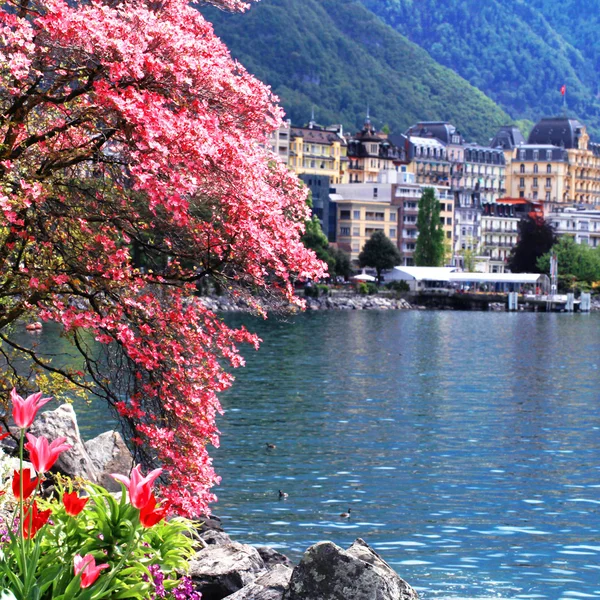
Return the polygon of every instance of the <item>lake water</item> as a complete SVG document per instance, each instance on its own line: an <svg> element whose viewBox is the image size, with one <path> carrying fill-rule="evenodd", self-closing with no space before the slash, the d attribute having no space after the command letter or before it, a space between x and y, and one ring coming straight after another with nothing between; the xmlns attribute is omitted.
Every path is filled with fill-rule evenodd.
<svg viewBox="0 0 600 600"><path fill-rule="evenodd" d="M217 469L223 479L213 511L223 519L225 529L238 541L275 547L295 559L314 541L331 540L345 548L361 536L426 599L506 598L562 600L600 597L600 315L569 314L426 312L359 312L309 313L284 321L228 316L233 324L245 323L264 339L259 353L246 349L247 367L238 371L235 386L222 400L227 413L220 420L222 447L213 453ZM82 418L87 434L107 427L100 414L90 409ZM338 515L352 508L349 521ZM279 489L290 495L279 500Z"/></svg>

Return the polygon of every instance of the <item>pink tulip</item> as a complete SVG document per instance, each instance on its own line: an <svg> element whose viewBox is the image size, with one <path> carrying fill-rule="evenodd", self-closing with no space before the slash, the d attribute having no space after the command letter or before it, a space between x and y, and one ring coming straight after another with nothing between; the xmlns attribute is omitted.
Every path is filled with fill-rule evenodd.
<svg viewBox="0 0 600 600"><path fill-rule="evenodd" d="M137 465L131 472L130 478L119 474L111 474L114 479L124 484L128 490L130 502L135 508L142 509L148 504L152 493L152 486L154 482L162 472L162 469L156 469L150 472L146 477L142 477L141 469L141 465Z"/></svg>
<svg viewBox="0 0 600 600"><path fill-rule="evenodd" d="M18 395L14 387L10 394L13 406L13 418L17 426L22 429L26 429L30 427L34 420L39 409L52 399L50 398L42 398L43 394L42 391L31 395L24 399Z"/></svg>
<svg viewBox="0 0 600 600"><path fill-rule="evenodd" d="M109 567L109 564L96 565L95 560L92 554L88 554L82 557L77 553L74 558L74 572L75 576L81 574L81 588L86 588L91 586L98 578L101 570Z"/></svg>
<svg viewBox="0 0 600 600"><path fill-rule="evenodd" d="M37 438L28 432L26 435L28 442L24 447L28 450L31 462L38 473L43 473L48 471L54 464L61 453L71 448L71 446L64 443L66 438L59 438L50 443L47 439L41 436Z"/></svg>

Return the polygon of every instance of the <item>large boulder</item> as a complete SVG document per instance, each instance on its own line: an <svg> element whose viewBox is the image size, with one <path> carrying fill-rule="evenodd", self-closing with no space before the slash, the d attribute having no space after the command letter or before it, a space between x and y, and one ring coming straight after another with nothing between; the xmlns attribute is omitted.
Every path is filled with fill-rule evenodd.
<svg viewBox="0 0 600 600"><path fill-rule="evenodd" d="M271 569L276 565L283 565L292 569L294 565L290 559L286 556L270 547L264 546L256 547L256 548L264 563L267 569Z"/></svg>
<svg viewBox="0 0 600 600"><path fill-rule="evenodd" d="M284 565L278 564L271 570L260 576L256 580L232 595L228 596L226 600L282 600L284 593L288 586L290 578L292 573L292 569Z"/></svg>
<svg viewBox="0 0 600 600"><path fill-rule="evenodd" d="M57 471L72 477L80 477L95 483L98 481L98 471L94 465L87 451L81 438L74 409L70 404L63 404L53 411L39 413L31 428L30 432L37 437L44 436L50 441L62 437L66 438L66 442L70 445L71 449L61 454L52 470Z"/></svg>
<svg viewBox="0 0 600 600"><path fill-rule="evenodd" d="M255 547L233 542L228 544L216 545L210 545L196 553L190 562L189 575L192 579L196 588L202 595L202 600L220 600L236 592L254 581L258 575L266 569L264 563Z"/></svg>
<svg viewBox="0 0 600 600"><path fill-rule="evenodd" d="M98 483L107 489L108 491L115 492L121 491L121 486L117 481L112 478L111 474L116 473L128 475L134 465L133 458L122 437L117 431L108 431L84 443L85 448L93 463L98 473Z"/></svg>
<svg viewBox="0 0 600 600"><path fill-rule="evenodd" d="M320 542L308 548L298 566L294 569L287 592L283 595L286 600L418 600L418 594L361 539L357 539L347 552L331 542Z"/></svg>

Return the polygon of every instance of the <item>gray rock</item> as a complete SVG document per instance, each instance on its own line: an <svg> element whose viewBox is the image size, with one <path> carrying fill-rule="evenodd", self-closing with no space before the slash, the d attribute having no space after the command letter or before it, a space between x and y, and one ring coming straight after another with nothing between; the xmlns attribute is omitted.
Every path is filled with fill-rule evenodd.
<svg viewBox="0 0 600 600"><path fill-rule="evenodd" d="M87 441L84 445L98 473L98 483L104 487L109 491L114 492L121 491L121 487L119 483L112 478L111 474L116 473L128 475L134 465L134 462L131 454L119 432L115 431L110 431L102 434L91 440Z"/></svg>
<svg viewBox="0 0 600 600"><path fill-rule="evenodd" d="M95 483L98 481L98 471L94 465L87 451L81 438L74 409L70 404L63 404L53 411L42 412L38 415L31 428L30 432L37 437L43 436L52 441L60 437L66 438L66 443L70 445L71 449L61 454L52 470L60 472L71 477L81 477Z"/></svg>
<svg viewBox="0 0 600 600"><path fill-rule="evenodd" d="M199 538L207 545L220 545L225 544L232 543L231 537L222 530L212 529L208 529L199 534Z"/></svg>
<svg viewBox="0 0 600 600"><path fill-rule="evenodd" d="M294 569L288 589L284 595L285 600L418 600L418 594L403 580L361 539L357 539L347 552L331 542L321 542L310 547L305 553L299 565Z"/></svg>
<svg viewBox="0 0 600 600"><path fill-rule="evenodd" d="M196 553L190 562L189 575L192 579L196 588L202 595L202 600L220 600L236 592L254 581L265 568L264 562L254 547L234 542L228 544L218 545L210 545Z"/></svg>
<svg viewBox="0 0 600 600"><path fill-rule="evenodd" d="M294 565L290 559L286 556L282 554L270 547L263 546L261 547L256 547L256 548L264 563L267 569L271 569L276 565L283 565L288 567L292 569Z"/></svg>
<svg viewBox="0 0 600 600"><path fill-rule="evenodd" d="M227 600L282 600L284 593L288 586L292 572L291 568L280 564L276 566L271 570L257 578L254 582L246 586L234 594L227 597Z"/></svg>

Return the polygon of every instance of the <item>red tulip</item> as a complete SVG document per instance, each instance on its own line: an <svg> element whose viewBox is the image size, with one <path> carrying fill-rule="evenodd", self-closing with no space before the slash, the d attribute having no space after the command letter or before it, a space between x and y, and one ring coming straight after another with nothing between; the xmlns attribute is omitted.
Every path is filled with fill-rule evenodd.
<svg viewBox="0 0 600 600"><path fill-rule="evenodd" d="M24 513L23 534L25 538L33 538L38 531L46 524L51 514L51 509L39 512L37 507L37 503L34 501L31 506L27 506Z"/></svg>
<svg viewBox="0 0 600 600"><path fill-rule="evenodd" d="M9 435L10 437L10 432L6 432L8 433L0 434L0 441L8 437Z"/></svg>
<svg viewBox="0 0 600 600"><path fill-rule="evenodd" d="M156 507L156 500L153 494L151 494L149 501L140 511L140 522L144 528L148 528L152 527L164 518L168 511L169 506L165 505L159 508Z"/></svg>
<svg viewBox="0 0 600 600"><path fill-rule="evenodd" d="M24 446L29 452L31 462L38 473L45 473L52 467L61 453L71 448L71 446L64 443L66 438L59 438L50 443L47 439L41 436L37 438L31 434L27 433L28 443Z"/></svg>
<svg viewBox="0 0 600 600"><path fill-rule="evenodd" d="M152 484L161 473L162 469L156 469L150 472L146 477L142 477L141 469L141 465L137 465L131 472L131 478L118 474L112 474L112 477L125 485L128 490L130 502L135 508L142 509L148 504L152 493Z"/></svg>
<svg viewBox="0 0 600 600"><path fill-rule="evenodd" d="M17 426L22 429L26 429L30 427L34 420L39 409L52 399L50 398L42 398L43 394L42 391L31 395L24 399L18 395L14 387L10 394L13 405L13 418Z"/></svg>
<svg viewBox="0 0 600 600"><path fill-rule="evenodd" d="M65 507L66 513L71 516L77 516L84 508L89 499L87 498L79 497L76 492L72 492L63 494L62 500Z"/></svg>
<svg viewBox="0 0 600 600"><path fill-rule="evenodd" d="M27 499L32 494L40 480L40 477L31 478L29 467L22 470L24 476L23 481L23 500ZM12 482L12 490L16 499L20 499L21 485L21 477L18 471L14 470L14 474Z"/></svg>
<svg viewBox="0 0 600 600"><path fill-rule="evenodd" d="M81 574L81 588L86 588L91 586L98 578L101 570L109 567L109 564L96 565L95 560L92 554L88 554L82 557L77 553L74 558L74 574L77 575Z"/></svg>

